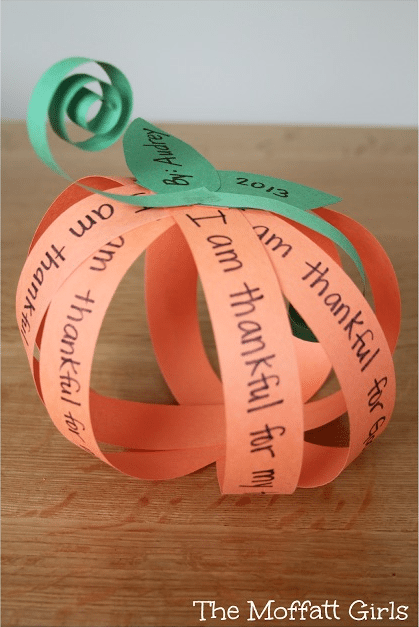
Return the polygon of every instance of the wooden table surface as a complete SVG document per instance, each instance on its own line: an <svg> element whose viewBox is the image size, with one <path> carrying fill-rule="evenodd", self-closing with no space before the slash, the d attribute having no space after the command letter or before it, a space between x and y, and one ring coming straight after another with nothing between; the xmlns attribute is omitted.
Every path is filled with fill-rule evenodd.
<svg viewBox="0 0 419 627"><path fill-rule="evenodd" d="M403 323L395 358L399 394L392 420L385 433L330 485L314 489L298 489L292 496L220 496L214 464L179 480L148 482L127 477L95 459L63 438L53 425L36 394L15 321L14 298L18 279L33 232L46 209L67 184L38 161L27 140L23 123L3 124L3 422L2 434L3 516L2 626L113 627L265 624L264 620L248 622L250 599L260 611L271 598L280 607L305 598L315 605L337 602L339 621L311 619L301 625L359 625L347 612L351 603L359 599L374 607L409 606L403 625L417 626L417 439L416 276L417 132L410 129L160 124L195 147L219 169L232 169L272 175L312 186L345 198L336 208L364 224L384 245L396 269L402 294ZM146 331L139 264L112 305L101 334L94 365L93 385L98 391L148 402L173 401L158 369ZM91 174L128 175L120 144L101 154L86 155L53 140L54 153L61 165L75 177ZM234 604L240 609L240 619L199 621L199 608L191 606L194 600L211 600L226 608ZM208 319L202 306L204 338L210 352L214 353ZM370 611L362 625L393 625L399 622L373 619ZM285 620L266 623L289 625Z"/></svg>

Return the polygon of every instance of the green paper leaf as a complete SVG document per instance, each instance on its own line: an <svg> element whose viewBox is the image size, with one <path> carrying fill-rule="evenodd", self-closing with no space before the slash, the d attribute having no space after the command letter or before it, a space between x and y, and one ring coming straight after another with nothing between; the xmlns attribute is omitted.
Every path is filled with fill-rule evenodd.
<svg viewBox="0 0 419 627"><path fill-rule="evenodd" d="M218 192L227 192L246 195L258 196L271 199L276 199L282 202L301 209L307 210L338 203L342 199L332 195L307 186L277 178L254 174L245 172L227 171L218 171L221 182L221 186Z"/></svg>
<svg viewBox="0 0 419 627"><path fill-rule="evenodd" d="M137 118L130 124L123 138L123 143L126 162L139 184L157 193L162 192L184 191L204 187L210 191L216 191L220 186L220 180L216 169L204 157L188 144L158 128L141 118Z"/></svg>

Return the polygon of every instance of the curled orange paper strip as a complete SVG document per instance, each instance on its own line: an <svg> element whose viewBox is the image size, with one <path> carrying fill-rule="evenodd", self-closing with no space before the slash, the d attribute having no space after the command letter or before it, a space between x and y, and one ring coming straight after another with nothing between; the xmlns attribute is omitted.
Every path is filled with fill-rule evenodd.
<svg viewBox="0 0 419 627"><path fill-rule="evenodd" d="M392 359L400 324L400 303L397 281L391 264L379 243L358 223L324 207L314 212L346 235L359 254L372 288L374 311L343 270L335 247L327 238L276 214L254 210L200 206L161 208L141 208L92 194L74 183L49 208L37 230L18 284L16 317L38 392L56 426L68 439L124 473L144 479L167 479L182 476L215 461L222 493L291 493L298 487L315 487L331 481L387 427L395 402L395 379ZM146 302L151 337L160 368L179 405L170 406L145 404L101 396L90 388L90 376L96 343L106 310L124 274L146 248ZM201 338L196 307L197 274L203 285L214 332L221 372L221 382L210 365ZM348 414L349 436L347 446L313 444L306 433ZM80 183L121 195L150 194L129 179L87 177ZM317 343L293 337L286 304L291 303L319 339ZM324 398L311 400L333 369L342 389ZM124 447L124 452L104 453L101 442ZM39 349L39 360L33 355L36 344Z"/></svg>

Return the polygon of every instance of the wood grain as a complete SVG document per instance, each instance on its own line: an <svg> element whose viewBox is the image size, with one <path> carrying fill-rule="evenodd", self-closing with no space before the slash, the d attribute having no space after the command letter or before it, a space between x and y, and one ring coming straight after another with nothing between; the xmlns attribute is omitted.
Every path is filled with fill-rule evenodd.
<svg viewBox="0 0 419 627"><path fill-rule="evenodd" d="M34 229L50 203L66 184L38 161L29 146L22 123L3 124L3 427L2 431L3 519L2 625L12 627L84 627L185 626L202 624L192 600L215 600L219 606L237 605L241 611L240 621L207 620L206 625L245 625L249 599L262 608L270 598L287 607L294 599L308 599L314 604L337 600L341 622L312 620L304 624L356 625L346 614L349 604L359 598L374 606L409 605L407 626L417 626L417 355L417 252L417 133L411 129L160 124L201 151L216 167L273 175L309 185L343 197L338 209L363 223L384 245L396 269L402 293L403 324L395 359L399 393L392 421L383 436L330 485L285 496L220 496L213 465L185 478L164 482L147 482L125 477L72 445L57 432L36 394L14 319L14 297L17 281ZM95 358L93 382L96 390L125 398L154 402L171 402L172 398L159 372L146 330L140 260L123 282L105 320ZM127 174L120 144L102 154L84 155L53 140L54 153L61 165L76 177L89 174ZM216 357L206 307L200 303L204 339L214 364ZM366 620L361 625L391 625L395 622Z"/></svg>

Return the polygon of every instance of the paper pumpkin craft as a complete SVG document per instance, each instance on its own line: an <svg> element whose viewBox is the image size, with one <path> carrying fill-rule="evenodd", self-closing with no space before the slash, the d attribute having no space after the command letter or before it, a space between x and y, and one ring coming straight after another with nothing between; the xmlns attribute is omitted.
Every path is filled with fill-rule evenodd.
<svg viewBox="0 0 419 627"><path fill-rule="evenodd" d="M70 185L52 204L37 229L19 281L17 293L17 321L38 392L58 430L72 442L128 475L146 479L169 479L190 473L215 461L222 493L291 493L298 487L315 487L332 481L388 426L395 402L395 378L392 357L400 326L400 301L396 276L384 249L367 230L350 218L325 207L341 199L295 183L264 176L233 171L218 171L190 146L140 118L130 124L123 139L126 160L134 178L90 176ZM90 388L90 375L96 343L106 310L125 272L146 249L145 288L149 329L159 365L178 405L151 405L102 396ZM45 73L33 92L28 112L28 133L36 152L49 167L69 179L56 163L48 147L45 123L47 117L56 133L72 144L65 129L66 116L93 134L90 139L75 145L85 150L99 150L116 141L126 128L131 112L131 91L127 79L113 66L100 62L111 82L100 81L100 96L85 86L93 80L89 74L68 74L89 59L71 58L56 64ZM198 274L203 287L213 328L221 374L221 381L209 363L201 336L197 315L196 294ZM310 441L309 432L347 415L349 434L346 442L321 444ZM368 278L374 302L371 308L363 294L343 270L337 246L356 264L362 281ZM323 398L312 400L333 369L341 389ZM96 100L101 104L97 115L89 122L87 111ZM104 453L101 442L123 447L122 452Z"/></svg>

